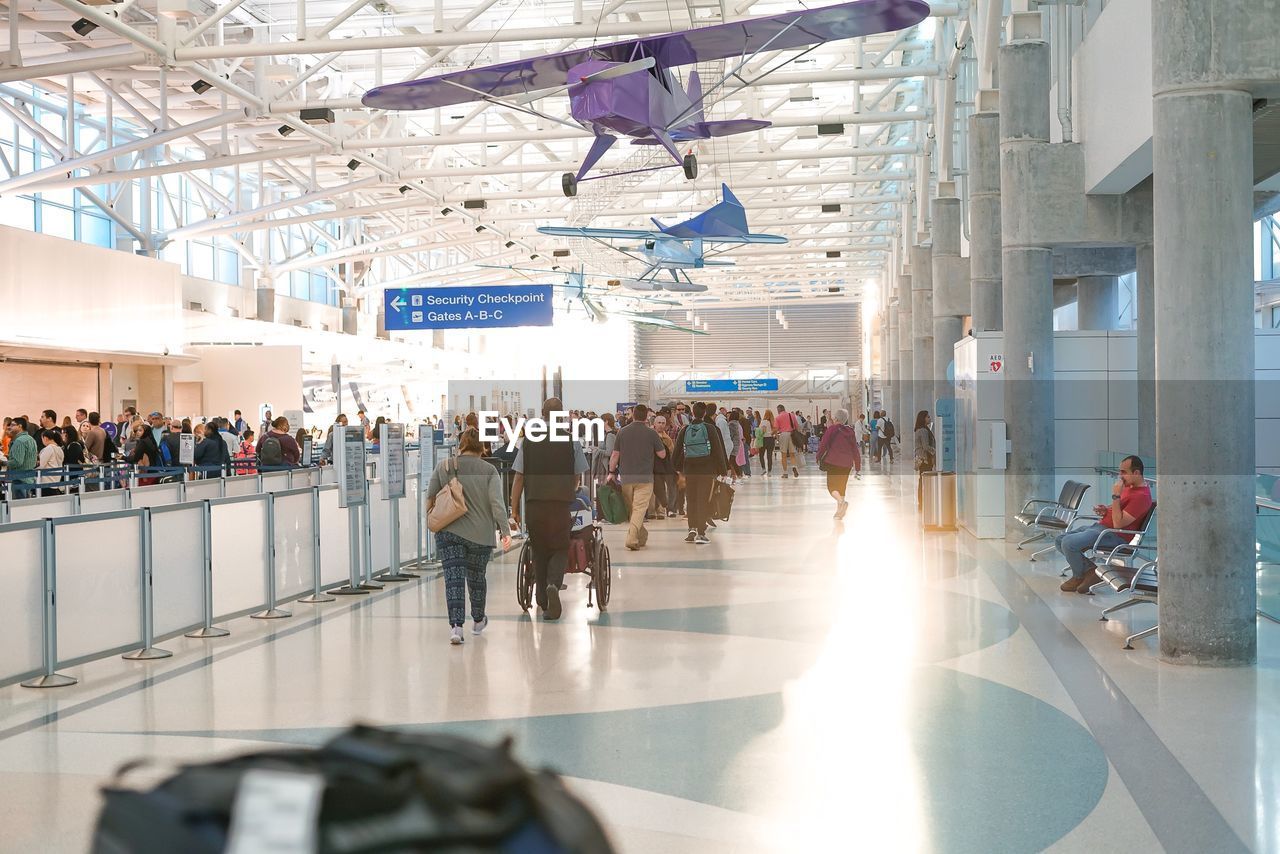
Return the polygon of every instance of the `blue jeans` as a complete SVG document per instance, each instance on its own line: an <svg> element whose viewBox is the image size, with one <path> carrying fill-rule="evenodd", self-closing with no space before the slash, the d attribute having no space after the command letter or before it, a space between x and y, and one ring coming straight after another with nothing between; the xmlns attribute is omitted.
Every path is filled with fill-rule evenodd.
<svg viewBox="0 0 1280 854"><path fill-rule="evenodd" d="M1057 536L1055 540L1056 546L1066 559L1071 568L1073 577L1079 578L1096 568L1095 564L1084 556L1084 551L1092 548L1104 528L1101 524L1096 523L1089 527ZM1108 551L1116 546L1126 543L1129 539L1110 532L1101 539L1100 550Z"/></svg>

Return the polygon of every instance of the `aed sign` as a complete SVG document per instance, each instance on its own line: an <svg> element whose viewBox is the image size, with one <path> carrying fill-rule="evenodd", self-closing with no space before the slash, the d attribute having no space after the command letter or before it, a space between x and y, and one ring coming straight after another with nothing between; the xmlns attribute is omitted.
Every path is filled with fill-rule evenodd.
<svg viewBox="0 0 1280 854"><path fill-rule="evenodd" d="M1003 355L1001 354L992 354L989 358L989 368L991 373L998 373L1002 370L1004 362Z"/></svg>
<svg viewBox="0 0 1280 854"><path fill-rule="evenodd" d="M550 326L553 321L553 291L550 285L492 286L389 289L384 292L385 323L387 331L521 327L525 326Z"/></svg>

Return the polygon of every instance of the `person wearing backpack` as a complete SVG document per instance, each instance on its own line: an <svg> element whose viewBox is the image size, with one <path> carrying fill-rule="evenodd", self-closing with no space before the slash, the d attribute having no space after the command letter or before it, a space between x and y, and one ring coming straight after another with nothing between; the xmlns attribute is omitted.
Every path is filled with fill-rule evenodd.
<svg viewBox="0 0 1280 854"><path fill-rule="evenodd" d="M287 418L281 416L271 421L271 427L260 439L256 448L259 465L266 470L298 465L301 457L301 451L296 441L289 431L290 426Z"/></svg>
<svg viewBox="0 0 1280 854"><path fill-rule="evenodd" d="M889 464L893 464L893 441L896 435L896 430L887 413L882 411L877 427L878 458L882 460L887 452Z"/></svg>
<svg viewBox="0 0 1280 854"><path fill-rule="evenodd" d="M798 478L798 454L802 452L804 445L799 422L794 414L787 411L784 405L780 404L774 424L779 441L779 446L783 473L781 478L788 479L788 467L793 475Z"/></svg>
<svg viewBox="0 0 1280 854"><path fill-rule="evenodd" d="M693 403L693 419L680 433L675 443L675 465L686 477L686 505L688 512L689 532L685 539L688 543L705 544L710 542L707 536L712 491L716 478L726 475L728 470L726 453L720 433L713 421L708 420L707 405L701 401Z"/></svg>

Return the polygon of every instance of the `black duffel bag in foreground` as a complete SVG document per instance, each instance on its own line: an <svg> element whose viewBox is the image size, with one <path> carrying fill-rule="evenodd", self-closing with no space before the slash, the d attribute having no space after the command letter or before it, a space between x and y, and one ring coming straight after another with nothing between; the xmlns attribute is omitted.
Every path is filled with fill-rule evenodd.
<svg viewBox="0 0 1280 854"><path fill-rule="evenodd" d="M188 766L148 791L106 786L92 850L95 854L259 854L359 854L431 851L611 854L613 850L599 822L552 772L530 772L510 756L510 741L493 747L445 734L414 734L357 726L317 749L286 749L249 754L217 762Z"/></svg>

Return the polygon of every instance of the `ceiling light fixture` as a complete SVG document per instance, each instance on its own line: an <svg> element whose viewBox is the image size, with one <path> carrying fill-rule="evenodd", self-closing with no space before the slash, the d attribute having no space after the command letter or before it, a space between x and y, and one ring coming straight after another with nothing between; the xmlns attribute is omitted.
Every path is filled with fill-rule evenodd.
<svg viewBox="0 0 1280 854"><path fill-rule="evenodd" d="M72 28L75 33L82 37L86 37L99 27L97 24L84 18L80 18L72 24Z"/></svg>

